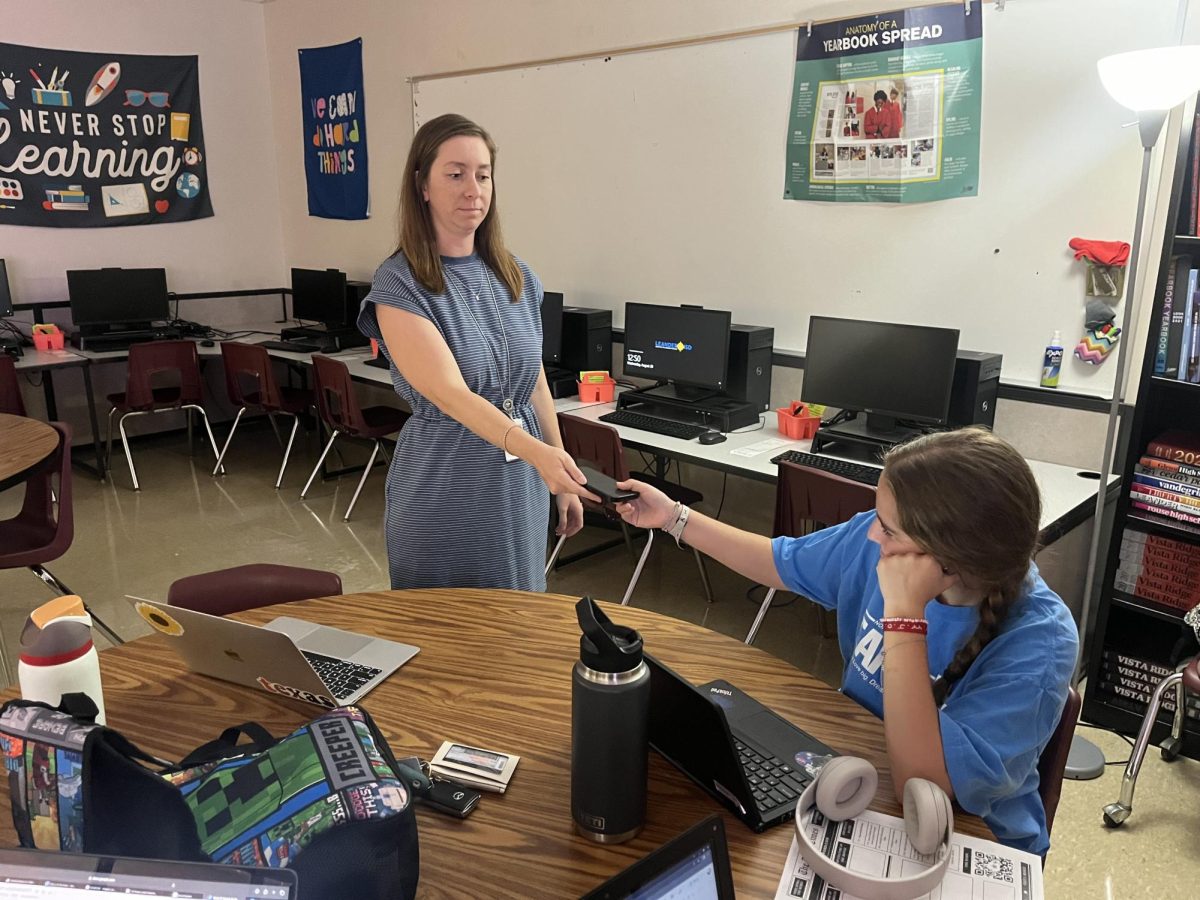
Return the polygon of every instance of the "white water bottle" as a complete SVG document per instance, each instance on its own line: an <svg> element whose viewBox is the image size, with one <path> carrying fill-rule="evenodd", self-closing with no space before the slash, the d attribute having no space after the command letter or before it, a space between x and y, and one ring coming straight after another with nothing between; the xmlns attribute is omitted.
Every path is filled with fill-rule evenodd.
<svg viewBox="0 0 1200 900"><path fill-rule="evenodd" d="M98 656L92 640L92 620L79 596L67 595L48 602L31 613L21 634L18 673L21 694L24 699L44 702L57 708L64 694L87 693L98 709L97 724L105 724L104 706Z"/></svg>

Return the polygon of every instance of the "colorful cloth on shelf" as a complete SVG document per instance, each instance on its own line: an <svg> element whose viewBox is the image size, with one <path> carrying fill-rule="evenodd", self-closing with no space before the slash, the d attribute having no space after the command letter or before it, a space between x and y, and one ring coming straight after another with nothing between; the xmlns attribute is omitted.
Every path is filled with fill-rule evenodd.
<svg viewBox="0 0 1200 900"><path fill-rule="evenodd" d="M1069 242L1070 248L1074 250L1076 260L1085 258L1089 261L1098 265L1123 267L1127 265L1130 251L1130 245L1122 241L1103 241L1079 238L1072 238Z"/></svg>

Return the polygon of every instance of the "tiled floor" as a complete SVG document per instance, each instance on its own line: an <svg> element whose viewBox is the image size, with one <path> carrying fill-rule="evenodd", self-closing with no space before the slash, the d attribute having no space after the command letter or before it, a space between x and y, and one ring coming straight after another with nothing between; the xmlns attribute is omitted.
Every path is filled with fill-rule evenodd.
<svg viewBox="0 0 1200 900"><path fill-rule="evenodd" d="M313 437L296 454L281 492L272 489L279 452L268 428L242 428L228 460L228 475L211 479L208 457L191 458L181 436L159 437L135 448L143 490L134 494L118 451L115 480L102 484L81 473L74 481L76 538L69 552L49 568L123 635L142 634L146 629L121 600L124 593L161 598L174 578L248 562L275 561L338 571L348 592L387 587L387 563L382 531L382 468L373 475L349 524L340 520L357 478L315 484L307 502L297 498L317 451ZM1200 766L1187 758L1165 765L1153 751L1142 768L1134 814L1121 830L1107 830L1101 823L1100 807L1118 797L1122 766L1112 766L1098 781L1065 783L1046 868L1047 898L1153 898L1195 895L1200 873L1195 835L1200 834ZM745 598L751 583L715 563L708 563L717 603L705 604L694 559L664 539L655 547L632 602L742 638L762 597ZM842 664L835 638L820 638L816 611L806 601L796 601L771 613L757 645L836 685ZM633 564L625 549L615 548L574 564L550 576L550 591L619 600ZM27 571L4 571L0 573L0 630L10 657L27 611L50 597L45 588ZM722 518L739 524L769 522L770 491L762 486L730 479ZM1125 760L1128 748L1120 738L1092 729L1081 729L1104 749L1110 760ZM613 535L591 528L567 544L568 552ZM0 495L0 516L10 515L19 499L17 490ZM706 490L711 502L720 499L720 481ZM366 458L351 448L349 461Z"/></svg>

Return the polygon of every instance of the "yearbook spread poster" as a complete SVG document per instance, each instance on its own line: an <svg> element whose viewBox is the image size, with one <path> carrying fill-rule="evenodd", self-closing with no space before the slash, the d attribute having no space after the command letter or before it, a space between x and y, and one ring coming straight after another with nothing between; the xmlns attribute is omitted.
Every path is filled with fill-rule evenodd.
<svg viewBox="0 0 1200 900"><path fill-rule="evenodd" d="M812 24L799 30L789 126L784 198L799 200L866 202L923 202L978 194L982 74L982 11L976 6L970 14L960 2Z"/></svg>
<svg viewBox="0 0 1200 900"><path fill-rule="evenodd" d="M213 216L205 160L196 56L159 56L56 50L0 43L0 224L58 227L92 227L155 224Z"/></svg>

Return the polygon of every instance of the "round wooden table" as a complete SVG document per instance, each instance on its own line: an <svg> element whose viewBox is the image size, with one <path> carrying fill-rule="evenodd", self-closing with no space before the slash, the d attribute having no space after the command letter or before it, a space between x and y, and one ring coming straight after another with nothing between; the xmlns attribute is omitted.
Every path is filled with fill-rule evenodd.
<svg viewBox="0 0 1200 900"><path fill-rule="evenodd" d="M38 469L57 449L59 442L58 432L47 423L32 418L0 413L0 491L22 482Z"/></svg>
<svg viewBox="0 0 1200 900"><path fill-rule="evenodd" d="M418 645L420 653L362 700L398 757L415 754L428 759L446 738L517 754L522 758L505 795L486 793L472 816L461 821L418 807L421 864L419 897L550 898L580 896L707 815L720 811L725 821L737 893L743 897L773 897L793 836L786 824L756 835L655 752L650 754L646 825L637 837L624 845L602 846L574 834L570 809L571 673L580 645L573 598L495 590L430 590L360 594L275 606L240 614L236 617L261 624L283 614ZM888 770L881 721L839 692L767 653L706 629L645 610L603 604L613 621L639 629L650 652L696 684L723 677L837 750L866 757L880 768L880 790L872 808L899 815ZM150 753L175 760L229 726L253 719L282 736L317 714L320 708L186 672L162 636L154 635L100 653L108 723ZM991 837L981 820L961 813L955 825L960 832ZM9 811L0 808L0 842L15 843ZM7 791L0 791L0 807L8 806Z"/></svg>

